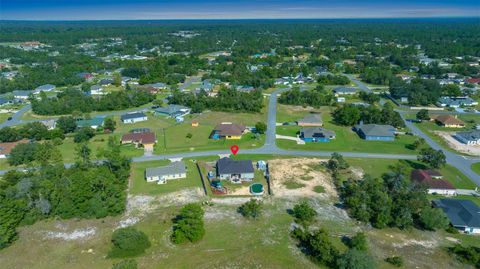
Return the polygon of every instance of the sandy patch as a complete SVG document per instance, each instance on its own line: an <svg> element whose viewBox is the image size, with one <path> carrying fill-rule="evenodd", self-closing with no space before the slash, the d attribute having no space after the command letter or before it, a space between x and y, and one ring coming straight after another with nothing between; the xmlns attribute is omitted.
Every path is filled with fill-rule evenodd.
<svg viewBox="0 0 480 269"><path fill-rule="evenodd" d="M462 153L468 154L469 155L480 156L480 146L478 145L474 146L470 145L471 146L462 143L457 140L452 136L455 132L434 131L433 133L434 133L442 138L448 145L450 147Z"/></svg>
<svg viewBox="0 0 480 269"><path fill-rule="evenodd" d="M287 159L273 160L269 162L271 181L271 186L274 196L279 197L308 197L312 196L319 197L336 197L337 193L333 184L331 177L325 172L313 169L312 167L326 161L325 159L320 159L296 158L294 159ZM316 186L321 186L325 189L324 193L318 193L314 191ZM299 188L289 189L287 188L286 184L296 184Z"/></svg>
<svg viewBox="0 0 480 269"><path fill-rule="evenodd" d="M229 195L251 195L249 186L241 186L243 187L239 187L232 191L229 190L228 196Z"/></svg>
<svg viewBox="0 0 480 269"><path fill-rule="evenodd" d="M96 231L96 228L92 227L88 227L90 228L82 229L78 229L71 232L55 232L51 231L47 232L45 237L47 238L56 239L62 239L68 241L83 239L86 239L91 237L95 235Z"/></svg>

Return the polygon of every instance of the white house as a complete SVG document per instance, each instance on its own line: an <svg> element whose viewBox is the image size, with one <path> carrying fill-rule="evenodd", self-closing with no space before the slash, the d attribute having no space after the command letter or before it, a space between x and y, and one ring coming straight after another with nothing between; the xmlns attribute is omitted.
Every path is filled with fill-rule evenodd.
<svg viewBox="0 0 480 269"><path fill-rule="evenodd" d="M90 95L102 95L106 94L103 89L104 88L98 85L92 85L90 88Z"/></svg>
<svg viewBox="0 0 480 269"><path fill-rule="evenodd" d="M142 112L132 112L134 113L129 113L122 115L121 114L121 119L122 123L134 123L138 122L147 121L148 120L147 115L146 115Z"/></svg>
<svg viewBox="0 0 480 269"><path fill-rule="evenodd" d="M157 184L166 184L168 180L186 178L186 170L185 163L181 161L173 162L166 166L153 168L147 168L145 171L145 177L147 182L157 182Z"/></svg>

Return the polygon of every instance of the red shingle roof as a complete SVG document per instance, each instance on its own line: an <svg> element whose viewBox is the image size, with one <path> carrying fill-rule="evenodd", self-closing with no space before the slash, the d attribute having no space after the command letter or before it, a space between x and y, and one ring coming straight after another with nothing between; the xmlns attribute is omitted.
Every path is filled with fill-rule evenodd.
<svg viewBox="0 0 480 269"><path fill-rule="evenodd" d="M155 133L150 132L146 132L144 133L129 133L122 136L122 141L126 142L129 141L135 142L143 144L154 144L156 140L156 138Z"/></svg>
<svg viewBox="0 0 480 269"><path fill-rule="evenodd" d="M418 183L426 186L430 189L455 189L455 187L449 182L445 180L441 179L435 179L432 177L438 177L442 175L437 171L433 170L427 170L415 169L417 170L413 170L411 176L412 180Z"/></svg>

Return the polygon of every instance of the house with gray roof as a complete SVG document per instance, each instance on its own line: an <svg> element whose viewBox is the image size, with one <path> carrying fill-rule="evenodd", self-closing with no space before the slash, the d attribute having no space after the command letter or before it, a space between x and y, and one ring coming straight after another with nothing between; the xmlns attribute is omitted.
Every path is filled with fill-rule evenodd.
<svg viewBox="0 0 480 269"><path fill-rule="evenodd" d="M354 126L354 129L362 139L373 141L394 141L396 129L393 126L389 125L367 124L359 124Z"/></svg>
<svg viewBox="0 0 480 269"><path fill-rule="evenodd" d="M0 106L9 105L9 104L13 104L13 101L9 99L1 97L0 98Z"/></svg>
<svg viewBox="0 0 480 269"><path fill-rule="evenodd" d="M157 184L166 184L168 180L186 178L186 174L187 170L184 161L175 161L165 166L153 168L147 168L145 171L145 177L147 182L157 182Z"/></svg>
<svg viewBox="0 0 480 269"><path fill-rule="evenodd" d="M478 105L478 102L469 97L440 97L438 101L438 105L442 107L450 107L455 108L467 106L474 106Z"/></svg>
<svg viewBox="0 0 480 269"><path fill-rule="evenodd" d="M321 126L323 125L323 121L320 114L318 113L310 113L303 118L297 121L297 125L300 126Z"/></svg>
<svg viewBox="0 0 480 269"><path fill-rule="evenodd" d="M35 88L35 92L36 92L40 93L39 92L43 91L47 92L55 90L56 86L51 84L44 84L46 85L37 86L39 87Z"/></svg>
<svg viewBox="0 0 480 269"><path fill-rule="evenodd" d="M453 137L459 141L465 144L470 145L480 145L480 129L475 130L462 132L459 132L455 133Z"/></svg>
<svg viewBox="0 0 480 269"><path fill-rule="evenodd" d="M447 198L443 199L435 200L433 202L435 207L442 209L447 216L453 226L459 230L469 234L480 234L480 207L476 205L476 204L469 200Z"/></svg>
<svg viewBox="0 0 480 269"><path fill-rule="evenodd" d="M332 90L334 91L335 96L342 95L352 95L356 94L356 90L355 88L347 87L338 87Z"/></svg>
<svg viewBox="0 0 480 269"><path fill-rule="evenodd" d="M299 137L306 142L329 142L331 139L335 139L336 135L337 134L333 131L318 127L313 127L309 128L301 128Z"/></svg>
<svg viewBox="0 0 480 269"><path fill-rule="evenodd" d="M32 92L33 91L21 90L14 90L12 93L15 99L20 100L27 100Z"/></svg>
<svg viewBox="0 0 480 269"><path fill-rule="evenodd" d="M154 114L157 115L161 115L174 118L179 116L183 116L190 113L191 110L188 108L184 106L173 104L169 104L168 106L162 107L155 109Z"/></svg>
<svg viewBox="0 0 480 269"><path fill-rule="evenodd" d="M254 178L254 168L251 160L234 160L230 158L225 157L218 160L216 165L217 177L222 180L229 180L233 183L241 183L244 181L252 181Z"/></svg>
<svg viewBox="0 0 480 269"><path fill-rule="evenodd" d="M121 115L121 119L122 123L126 124L127 123L135 123L145 121L149 120L148 119L146 114L142 112L131 112L129 113L128 113Z"/></svg>

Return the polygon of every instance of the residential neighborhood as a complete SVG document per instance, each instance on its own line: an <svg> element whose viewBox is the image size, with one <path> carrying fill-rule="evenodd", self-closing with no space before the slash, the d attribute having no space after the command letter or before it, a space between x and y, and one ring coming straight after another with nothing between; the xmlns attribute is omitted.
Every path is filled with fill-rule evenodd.
<svg viewBox="0 0 480 269"><path fill-rule="evenodd" d="M476 5L463 6L459 3L345 3L313 1L176 2L172 1L70 2L45 0L34 4L9 0L2 4L0 71L0 268L143 269L166 268L318 268L347 269L440 268L478 268L480 259L480 61L478 21L475 16L456 16L462 11L474 13ZM25 5L12 14L15 5Z"/></svg>

